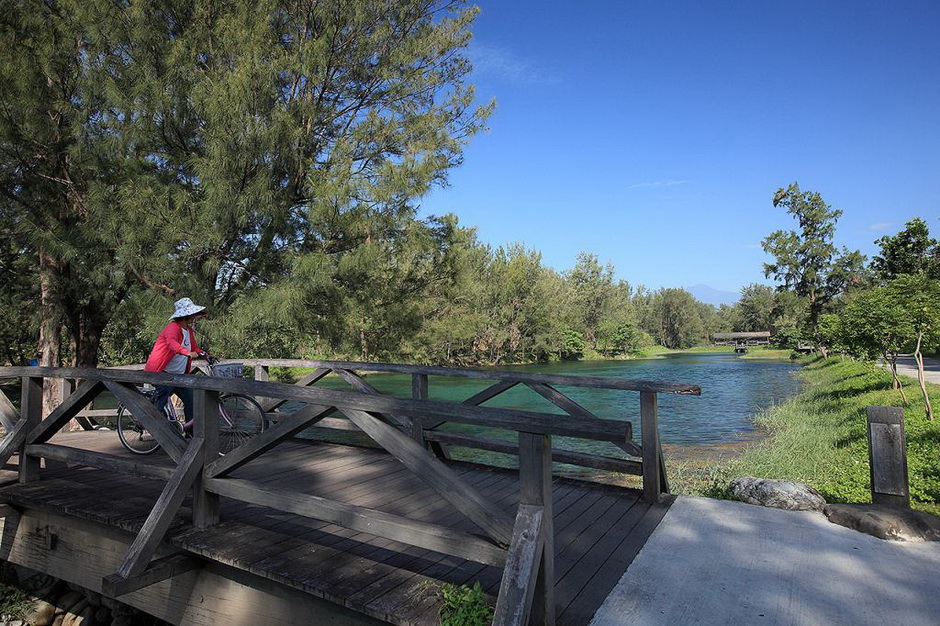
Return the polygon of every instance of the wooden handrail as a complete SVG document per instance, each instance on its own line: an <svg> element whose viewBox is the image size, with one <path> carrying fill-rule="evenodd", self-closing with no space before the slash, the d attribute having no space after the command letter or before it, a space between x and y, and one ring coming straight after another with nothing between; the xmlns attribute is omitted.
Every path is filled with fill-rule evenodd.
<svg viewBox="0 0 940 626"><path fill-rule="evenodd" d="M0 367L0 376L52 377L143 384L166 385L210 390L219 392L293 400L313 404L388 414L406 413L414 417L437 419L444 417L453 422L602 441L618 442L632 435L631 422L590 419L513 409L481 407L437 401L423 400L418 401L352 392L248 380L107 369L53 368L37 367Z"/></svg>
<svg viewBox="0 0 940 626"><path fill-rule="evenodd" d="M610 389L630 391L644 391L688 395L701 395L700 386L680 383L631 379L570 375L538 374L526 372L512 372L501 370L454 368L435 366L347 361L332 361L293 359L249 359L222 359L220 363L239 363L253 367L318 368L333 370L343 369L364 372L413 374L480 379L509 380L526 383ZM143 369L141 364L117 366L108 369Z"/></svg>

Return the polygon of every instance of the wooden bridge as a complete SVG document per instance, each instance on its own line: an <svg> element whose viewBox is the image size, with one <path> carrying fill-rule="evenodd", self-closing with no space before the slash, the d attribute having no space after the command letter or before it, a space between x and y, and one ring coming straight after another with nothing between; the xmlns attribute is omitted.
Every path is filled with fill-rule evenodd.
<svg viewBox="0 0 940 626"><path fill-rule="evenodd" d="M119 599L171 623L353 623L438 624L442 583L481 585L495 607L495 624L586 624L667 510L670 501L657 425L658 393L699 395L699 387L671 383L365 363L245 360L254 369L256 381L147 373L125 369L0 368L0 378L22 380L19 404L0 394L0 416L7 433L0 443L1 557ZM82 415L100 419L108 410L88 409L95 398L109 394L135 410L163 448L150 458L124 453L113 430L62 431L72 419ZM259 397L272 424L264 433L223 457L218 450L217 405L220 393L241 393ZM184 441L134 387L143 383L189 386L195 390L196 433ZM632 422L599 418L558 388L599 388L639 394L642 446L634 442ZM641 490L551 475L553 462L643 477ZM479 406L519 385L541 395L564 414ZM429 381L438 377L479 380L482 388L461 403L429 400ZM447 451L459 445L517 456L518 470L450 460ZM382 395L360 374L365 371L408 373L413 381L410 399ZM43 420L41 413L43 381L51 377L78 381L73 392ZM553 436L609 443L613 453L590 453L553 447ZM294 384L266 382L269 366L310 367L313 371ZM512 440L453 432L454 424L514 433ZM346 382L353 391L327 390L316 384L332 373ZM350 434L369 440L370 446L350 445Z"/></svg>

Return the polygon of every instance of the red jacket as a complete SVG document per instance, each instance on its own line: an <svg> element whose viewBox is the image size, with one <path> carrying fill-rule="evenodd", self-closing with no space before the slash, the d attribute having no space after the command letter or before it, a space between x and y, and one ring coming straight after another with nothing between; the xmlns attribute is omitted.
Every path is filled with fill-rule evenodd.
<svg viewBox="0 0 940 626"><path fill-rule="evenodd" d="M189 329L190 335L191 348L188 352L182 344L183 334L182 326L177 321L171 321L159 334L145 365L144 371L151 372L162 372L176 354L182 354L187 355L191 351L201 352L202 350L197 344L193 327ZM186 366L186 373L189 373L192 359L188 358Z"/></svg>

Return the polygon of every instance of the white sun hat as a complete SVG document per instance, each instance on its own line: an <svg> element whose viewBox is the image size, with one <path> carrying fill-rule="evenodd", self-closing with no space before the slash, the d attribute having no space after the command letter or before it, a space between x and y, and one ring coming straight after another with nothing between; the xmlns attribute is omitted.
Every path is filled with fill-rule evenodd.
<svg viewBox="0 0 940 626"><path fill-rule="evenodd" d="M189 298L181 298L175 302L175 311L170 317L170 319L174 319L191 316L205 310L204 306L197 305Z"/></svg>

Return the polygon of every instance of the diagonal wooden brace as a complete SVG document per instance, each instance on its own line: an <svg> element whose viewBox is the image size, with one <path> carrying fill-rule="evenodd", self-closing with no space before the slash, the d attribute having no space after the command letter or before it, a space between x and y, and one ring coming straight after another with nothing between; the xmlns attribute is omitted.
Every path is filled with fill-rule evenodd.
<svg viewBox="0 0 940 626"><path fill-rule="evenodd" d="M200 561L183 554L174 554L153 561L141 574L125 578L116 573L102 578L102 591L105 595L115 598L201 567Z"/></svg>
<svg viewBox="0 0 940 626"><path fill-rule="evenodd" d="M336 369L335 372L347 382L354 387L361 393L369 395L383 395L353 371L344 369ZM409 432L415 427L411 418L398 414L386 414L390 419L401 428Z"/></svg>
<svg viewBox="0 0 940 626"><path fill-rule="evenodd" d="M405 465L412 473L423 481L486 532L501 545L507 546L511 538L513 523L511 518L467 484L451 469L402 432L363 411L351 409L341 409L344 414L376 442Z"/></svg>
<svg viewBox="0 0 940 626"><path fill-rule="evenodd" d="M207 478L214 478L221 477L247 463L290 437L322 419L335 408L313 405L307 405L258 435L224 456L207 464L205 473Z"/></svg>
<svg viewBox="0 0 940 626"><path fill-rule="evenodd" d="M20 414L6 395L0 390L0 423L7 432L11 431L20 419Z"/></svg>
<svg viewBox="0 0 940 626"><path fill-rule="evenodd" d="M37 426L30 432L29 441L37 444L46 442L81 411L85 406L105 389L105 385L99 381L88 380L83 383L57 407Z"/></svg>
<svg viewBox="0 0 940 626"><path fill-rule="evenodd" d="M329 374L332 370L325 368L318 368L294 383L295 386L302 387L311 386ZM258 401L265 413L272 411L288 401L281 398L271 398Z"/></svg>
<svg viewBox="0 0 940 626"><path fill-rule="evenodd" d="M127 580L144 572L155 553L187 494L203 468L203 439L196 438L191 441L171 479L167 484L130 548L122 564L117 571L114 580L121 579Z"/></svg>
<svg viewBox="0 0 940 626"><path fill-rule="evenodd" d="M596 418L598 417L580 405L576 402L546 383L537 383L527 382L526 385L534 391L555 405L563 410L569 415L587 418Z"/></svg>
<svg viewBox="0 0 940 626"><path fill-rule="evenodd" d="M180 463L186 446L185 442L163 414L143 395L136 391L135 387L111 381L105 381L105 386L124 404L130 409L133 415L154 437L160 445L175 462Z"/></svg>
<svg viewBox="0 0 940 626"><path fill-rule="evenodd" d="M0 466L4 465L19 449L22 444L26 441L28 433L34 425L29 424L25 421L19 421L12 430L7 433L0 443Z"/></svg>

